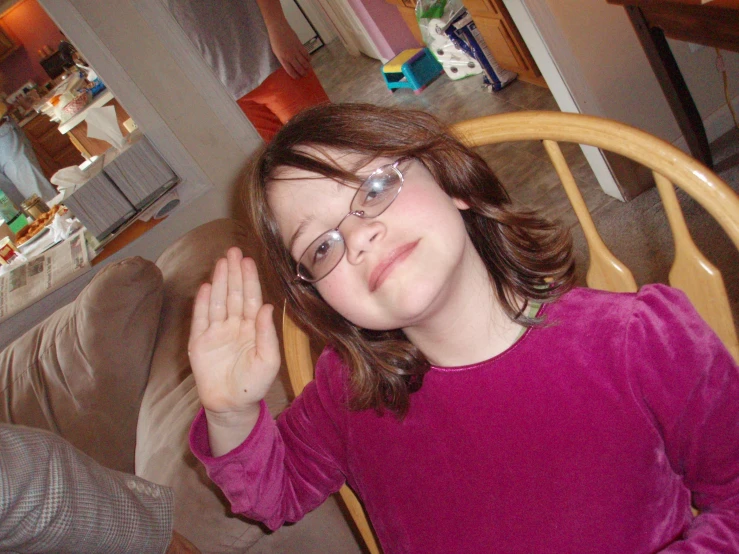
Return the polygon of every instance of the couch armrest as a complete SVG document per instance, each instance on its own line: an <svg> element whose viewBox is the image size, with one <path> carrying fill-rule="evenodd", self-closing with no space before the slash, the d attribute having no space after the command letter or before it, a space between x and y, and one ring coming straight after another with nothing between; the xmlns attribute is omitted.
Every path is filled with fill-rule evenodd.
<svg viewBox="0 0 739 554"><path fill-rule="evenodd" d="M210 278L216 261L231 246L239 246L245 254L254 257L257 253L257 242L245 227L233 220L216 220L196 228L171 245L156 261L164 276L165 298L159 336L154 354L149 382L141 407L138 430L136 456L136 475L172 487L175 495L175 528L205 552L233 553L258 552L300 552L306 554L359 554L360 548L333 497L298 524L285 526L274 533L267 533L259 523L232 514L228 502L218 488L207 476L204 468L190 452L187 433L200 405L187 354L187 346L193 301L200 284ZM265 399L270 410L275 416L288 405L287 374L283 364L280 374ZM277 314L281 314L282 301L273 283L263 281L263 295L266 301L276 304ZM276 326L281 338L281 325Z"/></svg>
<svg viewBox="0 0 739 554"><path fill-rule="evenodd" d="M122 471L134 472L135 434L139 407L149 374L150 363L158 327L163 295L161 271L151 262L140 258L129 258L104 267L72 303L60 309L12 343L0 355L0 421L47 429L59 434L103 465Z"/></svg>

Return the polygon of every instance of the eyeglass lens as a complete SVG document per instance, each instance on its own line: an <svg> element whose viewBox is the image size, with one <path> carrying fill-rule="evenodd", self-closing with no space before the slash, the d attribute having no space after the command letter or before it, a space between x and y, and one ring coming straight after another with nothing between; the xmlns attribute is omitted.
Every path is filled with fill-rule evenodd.
<svg viewBox="0 0 739 554"><path fill-rule="evenodd" d="M403 176L398 167L400 160L393 164L389 164L377 169L360 185L351 202L349 215L365 218L375 218L384 212L394 200L399 192L403 182ZM297 264L298 276L309 282L316 282L330 273L341 260L345 252L345 245L343 236L337 227L324 233L312 242L301 256Z"/></svg>

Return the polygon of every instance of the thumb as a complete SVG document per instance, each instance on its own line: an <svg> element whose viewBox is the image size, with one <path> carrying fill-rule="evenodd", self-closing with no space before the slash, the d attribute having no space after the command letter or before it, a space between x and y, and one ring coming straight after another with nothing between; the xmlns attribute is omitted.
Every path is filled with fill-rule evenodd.
<svg viewBox="0 0 739 554"><path fill-rule="evenodd" d="M279 366L280 360L279 344L275 325L273 319L274 307L269 304L264 304L260 308L257 314L255 323L256 339L256 348L257 356L266 362Z"/></svg>

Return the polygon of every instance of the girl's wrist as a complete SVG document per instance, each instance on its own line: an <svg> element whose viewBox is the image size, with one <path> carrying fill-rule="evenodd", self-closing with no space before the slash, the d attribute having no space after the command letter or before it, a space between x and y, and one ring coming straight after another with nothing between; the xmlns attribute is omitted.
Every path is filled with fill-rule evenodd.
<svg viewBox="0 0 739 554"><path fill-rule="evenodd" d="M244 442L255 426L258 420L261 408L259 402L237 412L212 412L206 409L205 412L212 455L216 457L224 455L237 447Z"/></svg>

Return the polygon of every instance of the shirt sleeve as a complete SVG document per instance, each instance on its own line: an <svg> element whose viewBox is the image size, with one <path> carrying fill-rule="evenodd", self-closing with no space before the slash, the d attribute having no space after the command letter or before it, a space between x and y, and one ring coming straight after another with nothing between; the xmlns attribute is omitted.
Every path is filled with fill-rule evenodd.
<svg viewBox="0 0 739 554"><path fill-rule="evenodd" d="M647 413L664 440L666 454L673 469L691 492L693 504L700 512L680 538L663 551L671 554L686 553L739 552L739 370L731 355L711 329L702 319L682 292L662 285L645 286L638 295L627 331L625 362L639 388Z"/></svg>
<svg viewBox="0 0 739 554"><path fill-rule="evenodd" d="M172 538L173 495L171 490L131 475L111 470L100 465L60 437L48 432L16 425L0 424L0 552L37 553L123 554L133 552L148 554L165 552Z"/></svg>
<svg viewBox="0 0 739 554"><path fill-rule="evenodd" d="M337 409L327 383L322 383L323 355L317 365L315 380L308 384L300 396L274 422L262 400L260 415L254 429L241 445L219 457L213 457L210 450L205 413L202 409L194 421L190 433L191 450L205 466L207 474L225 494L233 511L264 523L273 531L284 523L298 521L307 513L321 505L329 495L337 491L345 481L346 472L343 440L335 421Z"/></svg>

